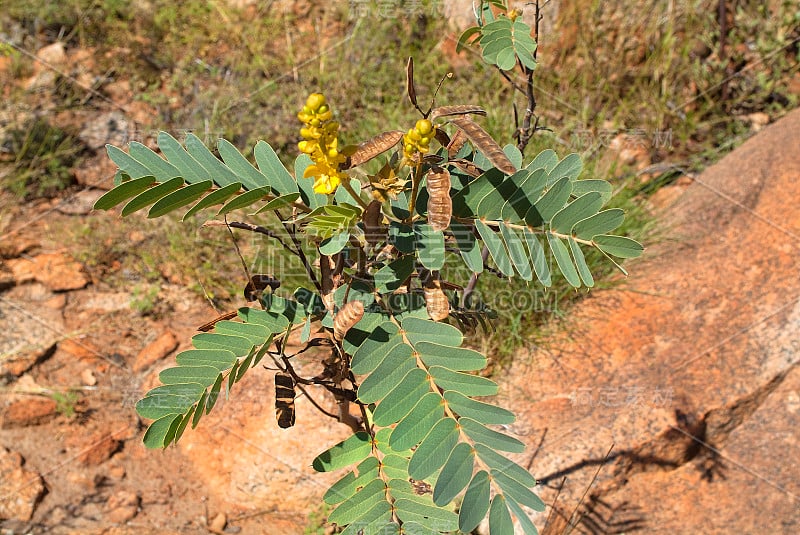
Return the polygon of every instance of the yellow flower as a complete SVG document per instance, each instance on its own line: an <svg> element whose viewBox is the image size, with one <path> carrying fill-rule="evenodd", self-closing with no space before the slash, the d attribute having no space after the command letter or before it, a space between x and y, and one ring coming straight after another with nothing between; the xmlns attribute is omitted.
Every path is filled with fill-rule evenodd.
<svg viewBox="0 0 800 535"><path fill-rule="evenodd" d="M313 188L316 193L332 194L347 175L339 171L339 166L346 161L346 157L339 152L338 132L339 123L332 120L333 115L322 93L312 93L308 98L302 109L298 114L298 118L304 125L299 132L303 140L298 143L298 149L302 152L309 155L314 164L309 166L304 173L304 178L311 178L315 180Z"/></svg>

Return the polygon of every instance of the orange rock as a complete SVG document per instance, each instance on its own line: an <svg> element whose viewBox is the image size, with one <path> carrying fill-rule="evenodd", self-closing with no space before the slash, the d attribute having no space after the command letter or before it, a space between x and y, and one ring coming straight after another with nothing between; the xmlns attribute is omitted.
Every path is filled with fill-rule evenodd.
<svg viewBox="0 0 800 535"><path fill-rule="evenodd" d="M158 361L164 358L178 347L178 342L175 336L170 330L164 332L155 340L142 349L136 357L133 366L133 370L138 372L148 368Z"/></svg>
<svg viewBox="0 0 800 535"><path fill-rule="evenodd" d="M81 463L87 466L95 466L101 464L110 458L121 446L121 442L106 433L97 433L82 439L78 445L81 451L78 457Z"/></svg>
<svg viewBox="0 0 800 535"><path fill-rule="evenodd" d="M56 291L76 290L85 287L90 281L82 270L82 266L64 253L47 253L36 256L31 259L19 258L7 260L6 263L13 273L18 284L35 280L42 283L51 290Z"/></svg>
<svg viewBox="0 0 800 535"><path fill-rule="evenodd" d="M58 348L81 360L93 360L101 357L103 355L94 345L87 341L76 338L69 338L58 343Z"/></svg>
<svg viewBox="0 0 800 535"><path fill-rule="evenodd" d="M7 429L11 428L24 427L43 424L53 419L57 414L57 404L53 399L38 397L34 398L27 398L14 402L6 408L2 423L2 428Z"/></svg>
<svg viewBox="0 0 800 535"><path fill-rule="evenodd" d="M23 467L24 461L20 454L6 449L0 446L0 493L0 519L14 519L22 521L29 521L33 515L36 506L45 491L42 477L36 472Z"/></svg>

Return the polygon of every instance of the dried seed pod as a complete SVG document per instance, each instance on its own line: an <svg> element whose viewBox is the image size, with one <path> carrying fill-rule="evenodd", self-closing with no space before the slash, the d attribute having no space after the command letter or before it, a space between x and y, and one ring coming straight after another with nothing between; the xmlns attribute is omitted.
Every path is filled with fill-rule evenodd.
<svg viewBox="0 0 800 535"><path fill-rule="evenodd" d="M450 195L451 182L449 171L442 168L434 167L427 173L427 187L429 195L428 204L428 220L432 228L436 231L442 231L448 228L452 214L452 201Z"/></svg>
<svg viewBox="0 0 800 535"><path fill-rule="evenodd" d="M487 114L485 110L479 106L475 105L452 105L448 106L442 106L432 109L430 115L430 119L434 120L441 117L445 117L459 115L475 114L477 115L486 116Z"/></svg>
<svg viewBox="0 0 800 535"><path fill-rule="evenodd" d="M505 154L502 149L497 143L483 128L470 118L464 115L452 116L450 121L463 131L467 137L477 149L479 149L496 168L509 176L518 170Z"/></svg>
<svg viewBox="0 0 800 535"><path fill-rule="evenodd" d="M441 283L438 272L431 272L430 276L427 280L423 289L426 305L427 312L430 318L435 321L441 321L448 317L450 310L449 302L447 297L441 287Z"/></svg>
<svg viewBox="0 0 800 535"><path fill-rule="evenodd" d="M360 144L352 155L350 155L349 161L344 167L345 170L362 164L393 148L403 137L404 133L401 131L386 131Z"/></svg>
<svg viewBox="0 0 800 535"><path fill-rule="evenodd" d="M335 316L333 321L334 339L338 341L342 340L349 329L353 327L364 316L364 304L360 301L350 301L343 306Z"/></svg>
<svg viewBox="0 0 800 535"><path fill-rule="evenodd" d="M275 401L276 417L279 427L286 429L295 425L295 383L293 377L288 372L277 372L275 376Z"/></svg>
<svg viewBox="0 0 800 535"><path fill-rule="evenodd" d="M453 136L450 141L446 146L448 153L449 158L454 158L468 140L466 134L461 130L457 130Z"/></svg>
<svg viewBox="0 0 800 535"><path fill-rule="evenodd" d="M381 224L383 217L381 209L382 203L373 199L367 207L362 216L362 220L364 224L365 238L368 244L375 246L383 240L385 233L384 228Z"/></svg>

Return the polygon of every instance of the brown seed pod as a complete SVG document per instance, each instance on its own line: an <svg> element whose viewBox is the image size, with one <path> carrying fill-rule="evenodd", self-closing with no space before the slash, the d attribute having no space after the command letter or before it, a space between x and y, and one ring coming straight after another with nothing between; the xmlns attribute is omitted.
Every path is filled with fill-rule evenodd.
<svg viewBox="0 0 800 535"><path fill-rule="evenodd" d="M452 105L450 106L443 106L435 108L431 111L430 118L431 121L441 117L458 115L475 114L483 116L487 115L486 111L478 105Z"/></svg>
<svg viewBox="0 0 800 535"><path fill-rule="evenodd" d="M457 129L455 133L448 144L446 145L448 153L448 157L452 158L456 156L468 139L467 138L463 131Z"/></svg>
<svg viewBox="0 0 800 535"><path fill-rule="evenodd" d="M410 101L412 105L418 108L415 86L414 81L414 71L413 56L408 58L406 73L406 87L408 96Z"/></svg>
<svg viewBox="0 0 800 535"><path fill-rule="evenodd" d="M450 118L451 122L460 128L477 149L481 151L492 164L505 174L510 175L517 171L516 167L511 162L497 143L483 128L470 118L466 116L455 116Z"/></svg>
<svg viewBox="0 0 800 535"><path fill-rule="evenodd" d="M286 372L277 372L275 376L275 401L276 417L279 427L285 429L291 427L295 424L295 383L292 375Z"/></svg>
<svg viewBox="0 0 800 535"><path fill-rule="evenodd" d="M371 139L359 144L356 150L349 158L348 162L344 167L345 170L362 164L393 148L403 138L404 132L400 131L388 131L377 135Z"/></svg>
<svg viewBox="0 0 800 535"><path fill-rule="evenodd" d="M343 306L335 316L333 321L334 339L338 341L342 340L349 329L353 327L364 316L364 304L360 301L350 301Z"/></svg>
<svg viewBox="0 0 800 535"><path fill-rule="evenodd" d="M436 231L443 231L449 227L452 214L452 201L450 195L451 182L449 170L443 168L433 167L428 173L426 177L429 196L427 208L428 208L428 220L432 228Z"/></svg>
<svg viewBox="0 0 800 535"><path fill-rule="evenodd" d="M383 217L381 209L382 203L377 200L372 200L362 215L362 220L364 224L365 238L370 245L374 246L381 242L385 234L384 228L381 224Z"/></svg>
<svg viewBox="0 0 800 535"><path fill-rule="evenodd" d="M447 297L441 287L441 283L438 272L431 272L430 276L427 280L423 289L426 305L427 312L430 318L435 321L441 321L448 317L450 310L449 302Z"/></svg>
<svg viewBox="0 0 800 535"><path fill-rule="evenodd" d="M453 164L465 173L473 177L479 177L483 172L480 168L471 162L467 160L461 159L451 159L449 163Z"/></svg>

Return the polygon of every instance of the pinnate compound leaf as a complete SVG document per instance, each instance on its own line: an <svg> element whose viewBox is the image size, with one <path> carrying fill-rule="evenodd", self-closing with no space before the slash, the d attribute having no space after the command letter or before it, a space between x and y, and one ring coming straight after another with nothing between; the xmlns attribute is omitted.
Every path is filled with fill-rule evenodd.
<svg viewBox="0 0 800 535"><path fill-rule="evenodd" d="M465 443L459 443L452 451L437 479L433 494L434 503L440 506L447 505L467 486L471 479L475 458L475 453L471 446Z"/></svg>
<svg viewBox="0 0 800 535"><path fill-rule="evenodd" d="M406 450L416 445L426 436L429 431L444 415L444 409L441 396L430 392L423 396L406 417L398 423L392 432L389 441L390 447L396 451Z"/></svg>
<svg viewBox="0 0 800 535"><path fill-rule="evenodd" d="M489 514L489 535L514 535L514 528L512 518L508 509L506 501L503 495L498 494L492 499Z"/></svg>
<svg viewBox="0 0 800 535"><path fill-rule="evenodd" d="M416 480L424 480L444 465L458 441L458 433L455 421L451 418L444 418L438 422L422 441L411 458L408 469L410 476Z"/></svg>
<svg viewBox="0 0 800 535"><path fill-rule="evenodd" d="M484 518L489 509L490 497L490 482L486 471L482 470L474 475L464 495L459 514L459 531L466 533L471 533L480 523Z"/></svg>
<svg viewBox="0 0 800 535"><path fill-rule="evenodd" d="M395 423L407 415L422 396L429 392L430 386L427 375L424 370L414 367L383 400L376 409L373 416L374 424L381 426L387 426Z"/></svg>
<svg viewBox="0 0 800 535"><path fill-rule="evenodd" d="M359 462L365 459L371 452L371 447L370 436L364 432L358 432L347 439L339 443L321 454L315 458L312 464L313 468L319 472L330 472Z"/></svg>
<svg viewBox="0 0 800 535"><path fill-rule="evenodd" d="M525 448L525 444L515 438L504 434L486 427L471 418L461 417L458 423L469 438L476 443L483 444L494 449L514 453L522 453Z"/></svg>

